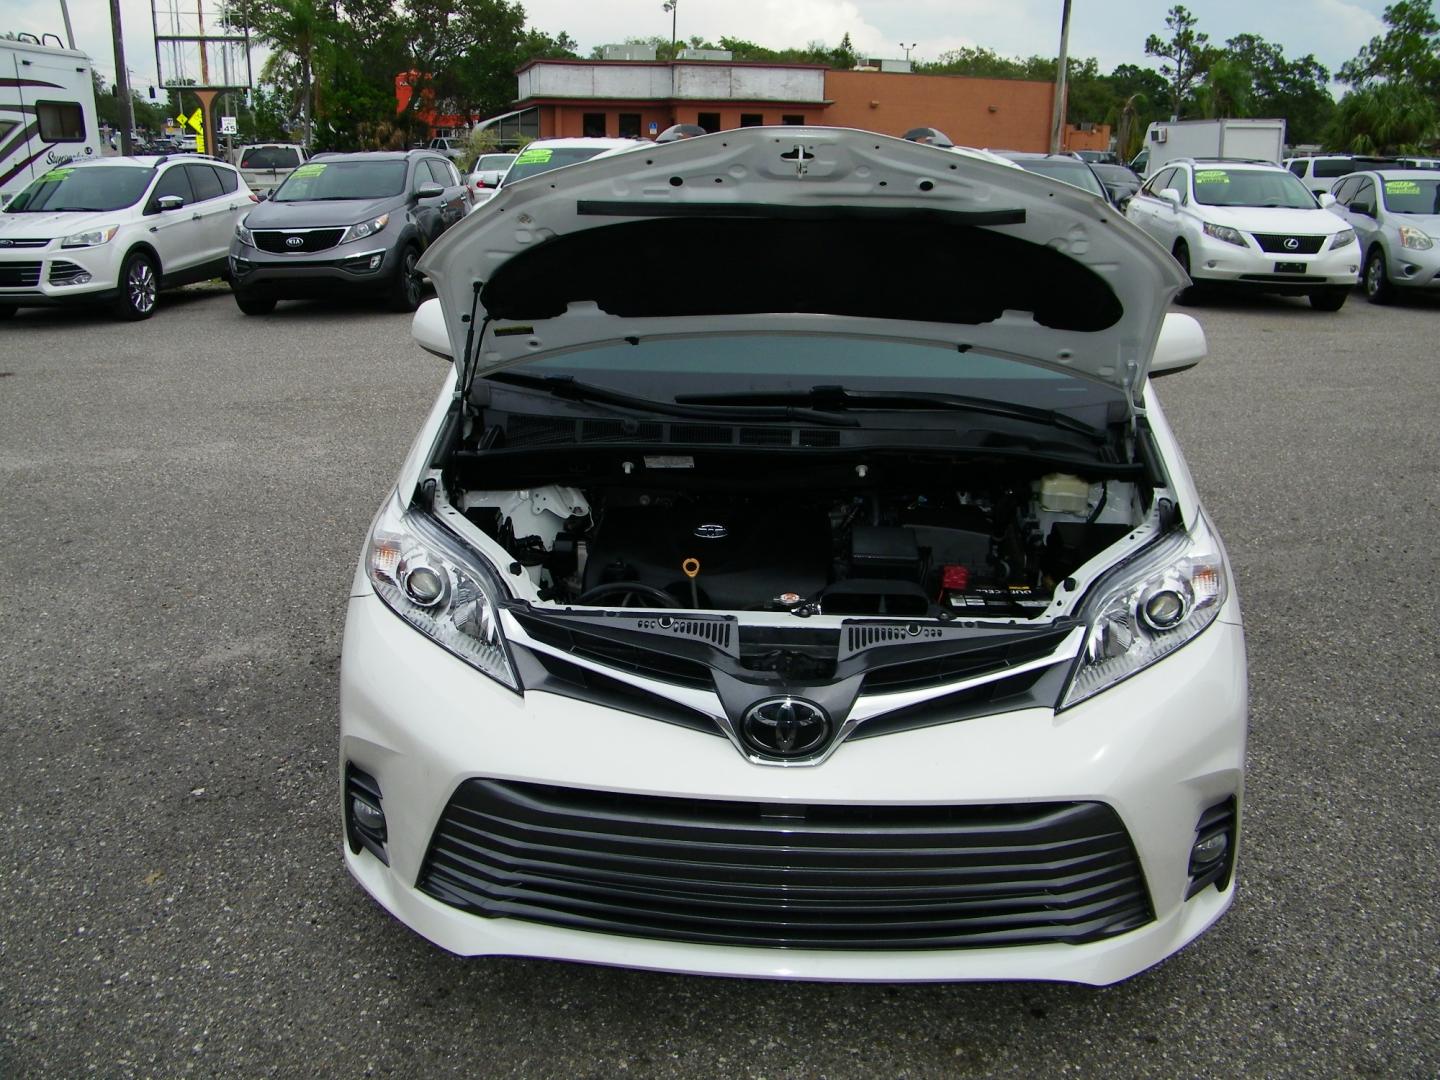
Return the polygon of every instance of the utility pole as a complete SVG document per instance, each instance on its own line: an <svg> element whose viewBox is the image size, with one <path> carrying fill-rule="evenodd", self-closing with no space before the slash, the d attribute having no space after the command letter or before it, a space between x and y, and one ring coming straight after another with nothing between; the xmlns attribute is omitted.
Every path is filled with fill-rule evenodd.
<svg viewBox="0 0 1440 1080"><path fill-rule="evenodd" d="M1068 65L1068 42L1072 4L1070 0L1063 0L1062 24L1052 118L1052 126L1049 153L1054 154L1060 153L1062 141L1062 134L1066 116L1066 100Z"/></svg>
<svg viewBox="0 0 1440 1080"><path fill-rule="evenodd" d="M668 0L662 5L664 10L672 14L671 60L676 60L676 53L677 35L676 31L678 15L678 0Z"/></svg>
<svg viewBox="0 0 1440 1080"><path fill-rule="evenodd" d="M133 151L132 133L134 126L134 113L128 73L124 56L123 33L120 8L120 0L110 0L117 91L120 98L121 112L120 153L125 156L130 156Z"/></svg>
<svg viewBox="0 0 1440 1080"><path fill-rule="evenodd" d="M905 52L905 59L907 63L910 61L910 52L916 47L918 43L914 42L907 46L902 41L899 45Z"/></svg>
<svg viewBox="0 0 1440 1080"><path fill-rule="evenodd" d="M69 49L73 51L76 48L71 21L66 0L60 0L60 5Z"/></svg>

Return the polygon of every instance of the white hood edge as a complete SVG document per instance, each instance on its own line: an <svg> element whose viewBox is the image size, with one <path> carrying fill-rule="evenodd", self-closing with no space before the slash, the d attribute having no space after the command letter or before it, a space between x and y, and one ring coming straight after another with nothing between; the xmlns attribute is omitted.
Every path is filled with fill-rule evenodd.
<svg viewBox="0 0 1440 1080"><path fill-rule="evenodd" d="M572 303L563 316L514 324L491 325L478 358L477 373L482 375L552 351L636 336L762 332L834 333L920 340L997 351L1122 389L1138 403L1167 306L1187 280L1169 254L1112 208L1088 193L1048 178L893 138L847 128L747 128L660 146L641 144L633 151L552 171L501 190L479 211L445 233L424 255L419 268L435 282L454 356L463 356L476 282L486 282L510 259L550 239L651 216L588 216L580 213L580 201L650 204L668 211L726 203L937 210L967 213L1021 210L1025 222L985 228L1061 252L1098 274L1112 289L1124 310L1116 324L1095 332L1042 327L1025 312L1010 312L994 322L965 324L791 313L642 318L609 315L592 304ZM884 274L857 251L855 273ZM792 155L797 146L804 150L804 176ZM483 325L485 311L475 306L475 327Z"/></svg>

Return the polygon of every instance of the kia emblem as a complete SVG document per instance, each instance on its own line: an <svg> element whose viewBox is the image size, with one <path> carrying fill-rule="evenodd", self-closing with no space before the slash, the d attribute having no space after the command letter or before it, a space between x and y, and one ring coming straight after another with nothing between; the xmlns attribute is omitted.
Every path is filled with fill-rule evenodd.
<svg viewBox="0 0 1440 1080"><path fill-rule="evenodd" d="M297 236L289 236L285 241L286 247L297 248L302 247L304 243L303 237Z"/></svg>
<svg viewBox="0 0 1440 1080"><path fill-rule="evenodd" d="M694 533L695 538L711 540L722 539L728 537L728 529L725 525L716 523L707 523L695 526Z"/></svg>

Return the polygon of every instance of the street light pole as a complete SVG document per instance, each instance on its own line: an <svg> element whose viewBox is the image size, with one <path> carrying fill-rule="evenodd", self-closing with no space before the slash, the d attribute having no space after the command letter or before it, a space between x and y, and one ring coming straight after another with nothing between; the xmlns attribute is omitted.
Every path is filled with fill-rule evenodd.
<svg viewBox="0 0 1440 1080"><path fill-rule="evenodd" d="M1066 114L1065 105L1068 69L1068 45L1072 0L1063 0L1062 19L1062 29L1057 66L1057 71L1052 120L1052 126L1049 153L1058 154L1061 148L1063 126Z"/></svg>
<svg viewBox="0 0 1440 1080"><path fill-rule="evenodd" d="M907 46L902 41L899 45L905 52L905 59L907 63L910 61L910 52L916 47L918 43L914 42Z"/></svg>
<svg viewBox="0 0 1440 1080"><path fill-rule="evenodd" d="M668 0L662 5L664 10L672 14L671 60L676 60L676 53L677 35L676 30L678 14L678 0Z"/></svg>

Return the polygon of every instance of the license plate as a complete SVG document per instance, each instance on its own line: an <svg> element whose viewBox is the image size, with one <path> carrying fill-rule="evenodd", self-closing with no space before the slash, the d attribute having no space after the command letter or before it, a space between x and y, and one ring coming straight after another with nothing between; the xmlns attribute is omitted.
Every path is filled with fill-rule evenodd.
<svg viewBox="0 0 1440 1080"><path fill-rule="evenodd" d="M1279 262L1275 264L1275 273L1286 274L1302 274L1306 273L1306 264L1302 263L1284 262Z"/></svg>

